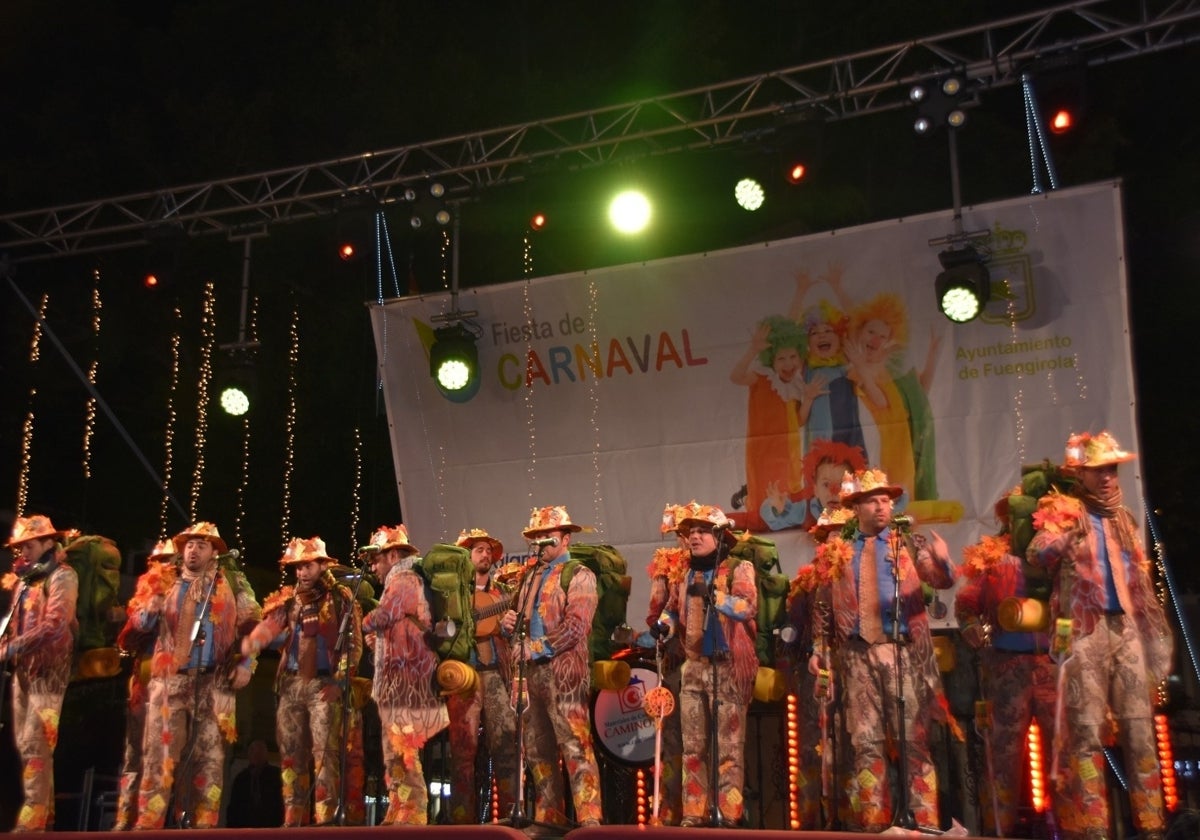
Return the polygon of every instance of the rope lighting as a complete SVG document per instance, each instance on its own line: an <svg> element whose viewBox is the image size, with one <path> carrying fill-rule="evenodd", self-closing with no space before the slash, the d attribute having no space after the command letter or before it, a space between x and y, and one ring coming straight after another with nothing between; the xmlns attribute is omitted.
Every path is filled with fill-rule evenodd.
<svg viewBox="0 0 1200 840"><path fill-rule="evenodd" d="M285 454L283 475L281 529L281 549L286 549L289 538L291 511L291 484L294 473L295 453L295 432L297 412L297 390L300 338L298 305L294 303L289 335L288 366L288 407L285 424Z"/></svg>
<svg viewBox="0 0 1200 840"><path fill-rule="evenodd" d="M28 500L28 494L35 415L34 405L37 392L36 386L31 386L29 392L27 414L22 428L21 465L18 482L16 508L15 513L18 518L24 516ZM34 323L30 345L29 362L31 369L35 371L40 360L40 347L42 332L42 326L48 306L48 294L43 294L39 305L38 316ZM36 375L32 377L36 382Z"/></svg>
<svg viewBox="0 0 1200 840"><path fill-rule="evenodd" d="M1039 726L1036 720L1032 720L1027 733L1026 744L1032 806L1035 812L1039 814L1045 813L1048 803L1046 795L1046 781L1043 737Z"/></svg>
<svg viewBox="0 0 1200 840"><path fill-rule="evenodd" d="M213 370L213 355L215 347L215 296L214 283L210 280L205 286L202 308L200 362L199 377L197 387L195 451L190 506L190 518L194 521L199 520L200 496L203 486L208 426L208 410Z"/></svg>
<svg viewBox="0 0 1200 840"><path fill-rule="evenodd" d="M636 780L637 826L642 827L646 826L647 816L647 804L646 777L644 769L638 769L636 775Z"/></svg>
<svg viewBox="0 0 1200 840"><path fill-rule="evenodd" d="M1169 812L1173 812L1177 809L1179 802L1178 790L1168 715L1163 714L1157 714L1153 717L1162 788L1165 808Z"/></svg>
<svg viewBox="0 0 1200 840"><path fill-rule="evenodd" d="M794 694L788 694L786 700L786 739L788 747L787 754L787 785L788 793L789 825L792 830L799 830L802 826L801 815L800 786L799 735L799 722L798 697Z"/></svg>
<svg viewBox="0 0 1200 840"><path fill-rule="evenodd" d="M86 402L82 448L82 470L84 479L91 479L91 467L92 441L94 436L96 416L96 398L90 395ZM100 275L99 269L93 269L92 308L92 324L93 352L98 355L101 320L102 301L99 287ZM97 382L99 359L95 356L90 363L87 375L88 382L94 387Z"/></svg>
<svg viewBox="0 0 1200 840"><path fill-rule="evenodd" d="M173 474L174 462L174 437L177 419L175 401L179 385L180 367L180 350L181 338L180 327L182 316L180 308L176 306L173 310L173 328L170 343L171 372L166 409L166 422L164 432L164 463L162 476L163 492L160 504L159 523L159 541L167 538L167 518L170 501L170 486Z"/></svg>

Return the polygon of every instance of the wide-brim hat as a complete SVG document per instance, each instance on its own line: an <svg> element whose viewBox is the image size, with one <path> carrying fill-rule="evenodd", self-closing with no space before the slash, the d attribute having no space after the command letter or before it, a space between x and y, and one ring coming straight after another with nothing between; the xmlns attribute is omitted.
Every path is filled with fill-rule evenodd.
<svg viewBox="0 0 1200 840"><path fill-rule="evenodd" d="M734 531L736 523L720 508L713 505L701 505L694 502L686 506L686 513L682 513L677 524L677 534L687 537L689 529L696 526L711 528L715 531L720 530L725 541L733 545L737 540L737 536Z"/></svg>
<svg viewBox="0 0 1200 840"><path fill-rule="evenodd" d="M151 550L147 558L147 562L156 561L162 561L178 556L178 552L172 539L165 539L157 542Z"/></svg>
<svg viewBox="0 0 1200 840"><path fill-rule="evenodd" d="M300 538L293 538L289 543L280 561L280 566L298 565L314 561L324 564L334 564L339 562L327 554L324 541L318 535L308 539Z"/></svg>
<svg viewBox="0 0 1200 840"><path fill-rule="evenodd" d="M1071 469L1099 467L1123 463L1136 459L1136 454L1122 449L1114 437L1107 430L1094 435L1089 433L1073 434L1069 437L1065 449L1064 468Z"/></svg>
<svg viewBox="0 0 1200 840"><path fill-rule="evenodd" d="M49 538L57 539L63 536L64 532L54 527L49 517L42 515L32 515L28 517L18 517L14 523L11 537L6 546L11 547L36 539Z"/></svg>
<svg viewBox="0 0 1200 840"><path fill-rule="evenodd" d="M465 548L469 551L479 542L486 542L491 545L493 558L499 559L504 557L504 546L499 540L490 536L486 530L480 529L472 529L468 531L464 529L456 540L456 545Z"/></svg>
<svg viewBox="0 0 1200 840"><path fill-rule="evenodd" d="M521 534L528 539L540 534L555 530L572 533L582 531L583 527L572 523L570 516L565 506L547 506L533 509L528 526Z"/></svg>
<svg viewBox="0 0 1200 840"><path fill-rule="evenodd" d="M221 537L216 524L200 521L174 536L172 540L177 550L181 554L187 542L192 539L204 539L210 542L218 553L224 553L228 551L228 546Z"/></svg>
<svg viewBox="0 0 1200 840"><path fill-rule="evenodd" d="M852 473L848 472L844 474L840 490L840 503L844 506L852 505L868 496L880 493L884 493L894 500L900 497L904 492L902 487L889 483L886 473L878 469L864 469Z"/></svg>
<svg viewBox="0 0 1200 840"><path fill-rule="evenodd" d="M419 553L417 548L411 544L406 526L402 523L395 526L381 526L373 532L369 544L362 550L371 551L385 551L394 548L400 550L403 556L407 556Z"/></svg>
<svg viewBox="0 0 1200 840"><path fill-rule="evenodd" d="M809 534L819 543L824 542L833 531L840 531L855 515L852 509L844 507L834 507L828 506L823 509L816 522L809 530Z"/></svg>

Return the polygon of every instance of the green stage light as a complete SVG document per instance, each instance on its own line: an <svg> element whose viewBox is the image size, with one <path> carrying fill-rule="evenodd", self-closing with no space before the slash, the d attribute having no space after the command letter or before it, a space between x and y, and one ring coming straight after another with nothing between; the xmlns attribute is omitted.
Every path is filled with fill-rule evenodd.
<svg viewBox="0 0 1200 840"><path fill-rule="evenodd" d="M938 255L944 269L935 279L935 292L940 309L946 317L957 323L966 323L979 316L990 298L990 276L981 256L973 247L945 250Z"/></svg>
<svg viewBox="0 0 1200 840"><path fill-rule="evenodd" d="M237 417L245 415L250 407L250 400L247 391L240 387L232 385L221 390L219 399L221 407L227 414Z"/></svg>
<svg viewBox="0 0 1200 840"><path fill-rule="evenodd" d="M609 220L619 232L629 234L639 233L645 229L649 223L652 213L652 209L649 201L645 194L637 190L627 190L617 195L609 205Z"/></svg>
<svg viewBox="0 0 1200 840"><path fill-rule="evenodd" d="M480 380L478 360L477 337L461 323L435 329L434 333L435 339L429 351L430 372L440 393L446 398L456 402L464 402L472 398L479 390Z"/></svg>
<svg viewBox="0 0 1200 840"><path fill-rule="evenodd" d="M761 184L755 178L741 178L736 184L734 190L735 198L739 206L748 211L754 211L762 207L765 199L765 193Z"/></svg>

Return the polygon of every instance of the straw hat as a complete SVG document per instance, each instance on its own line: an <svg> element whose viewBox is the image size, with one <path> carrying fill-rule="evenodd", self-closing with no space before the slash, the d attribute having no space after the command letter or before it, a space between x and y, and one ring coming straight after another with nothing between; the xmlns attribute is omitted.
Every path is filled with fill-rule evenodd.
<svg viewBox="0 0 1200 840"><path fill-rule="evenodd" d="M280 561L280 566L298 565L314 561L322 563L337 563L336 559L330 557L326 552L326 547L324 542L318 535L309 539L293 538L289 543Z"/></svg>
<svg viewBox="0 0 1200 840"><path fill-rule="evenodd" d="M28 517L18 517L14 523L11 537L7 544L9 548L34 539L52 538L57 539L63 536L64 532L55 528L49 518L43 515L32 515Z"/></svg>
<svg viewBox="0 0 1200 840"><path fill-rule="evenodd" d="M696 526L707 526L722 532L722 539L731 544L737 542L737 536L733 530L735 526L734 521L727 516L721 508L713 505L699 505L694 502L686 507L686 513L682 513L678 521L677 532L680 536L687 536L689 529Z"/></svg>
<svg viewBox="0 0 1200 840"><path fill-rule="evenodd" d="M181 554L187 542L192 539L205 539L211 543L218 554L222 554L228 551L227 545L220 535L217 527L214 523L200 521L196 523L173 537L173 542L177 551Z"/></svg>
<svg viewBox="0 0 1200 840"><path fill-rule="evenodd" d="M854 518L854 511L846 507L824 507L817 521L809 530L809 534L819 543L825 542L831 532L841 530L849 520Z"/></svg>
<svg viewBox="0 0 1200 840"><path fill-rule="evenodd" d="M403 523L393 527L381 526L373 532L366 550L375 551L384 551L394 548L401 550L402 557L418 553L418 549L410 543L407 528Z"/></svg>
<svg viewBox="0 0 1200 840"><path fill-rule="evenodd" d="M1094 435L1088 433L1072 434L1068 439L1065 450L1064 467L1070 469L1100 467L1128 462L1136 458L1136 454L1122 450L1114 437L1107 430Z"/></svg>
<svg viewBox="0 0 1200 840"><path fill-rule="evenodd" d="M848 472L844 474L840 491L840 501L843 506L852 505L866 497L878 493L885 493L893 500L900 497L903 493L903 488L889 483L886 473L878 469L864 469L852 473Z"/></svg>
<svg viewBox="0 0 1200 840"><path fill-rule="evenodd" d="M456 540L456 546L466 548L469 552L477 542L486 542L491 545L493 558L498 560L504 557L504 547L500 541L490 536L486 530L480 529L473 529L469 531L464 529Z"/></svg>
<svg viewBox="0 0 1200 840"><path fill-rule="evenodd" d="M567 532L578 532L583 530L582 526L573 524L565 506L549 506L533 509L528 526L521 534L528 539L540 534L555 530Z"/></svg>

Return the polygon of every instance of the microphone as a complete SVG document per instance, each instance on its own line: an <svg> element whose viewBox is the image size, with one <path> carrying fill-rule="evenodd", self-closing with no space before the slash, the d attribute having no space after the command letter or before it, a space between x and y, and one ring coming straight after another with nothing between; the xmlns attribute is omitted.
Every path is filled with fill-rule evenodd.
<svg viewBox="0 0 1200 840"><path fill-rule="evenodd" d="M554 547L559 545L559 539L555 537L545 537L547 538L533 539L527 541L530 546L539 547Z"/></svg>
<svg viewBox="0 0 1200 840"><path fill-rule="evenodd" d="M915 518L909 515L898 515L892 517L890 524L898 528L912 528L915 524Z"/></svg>

